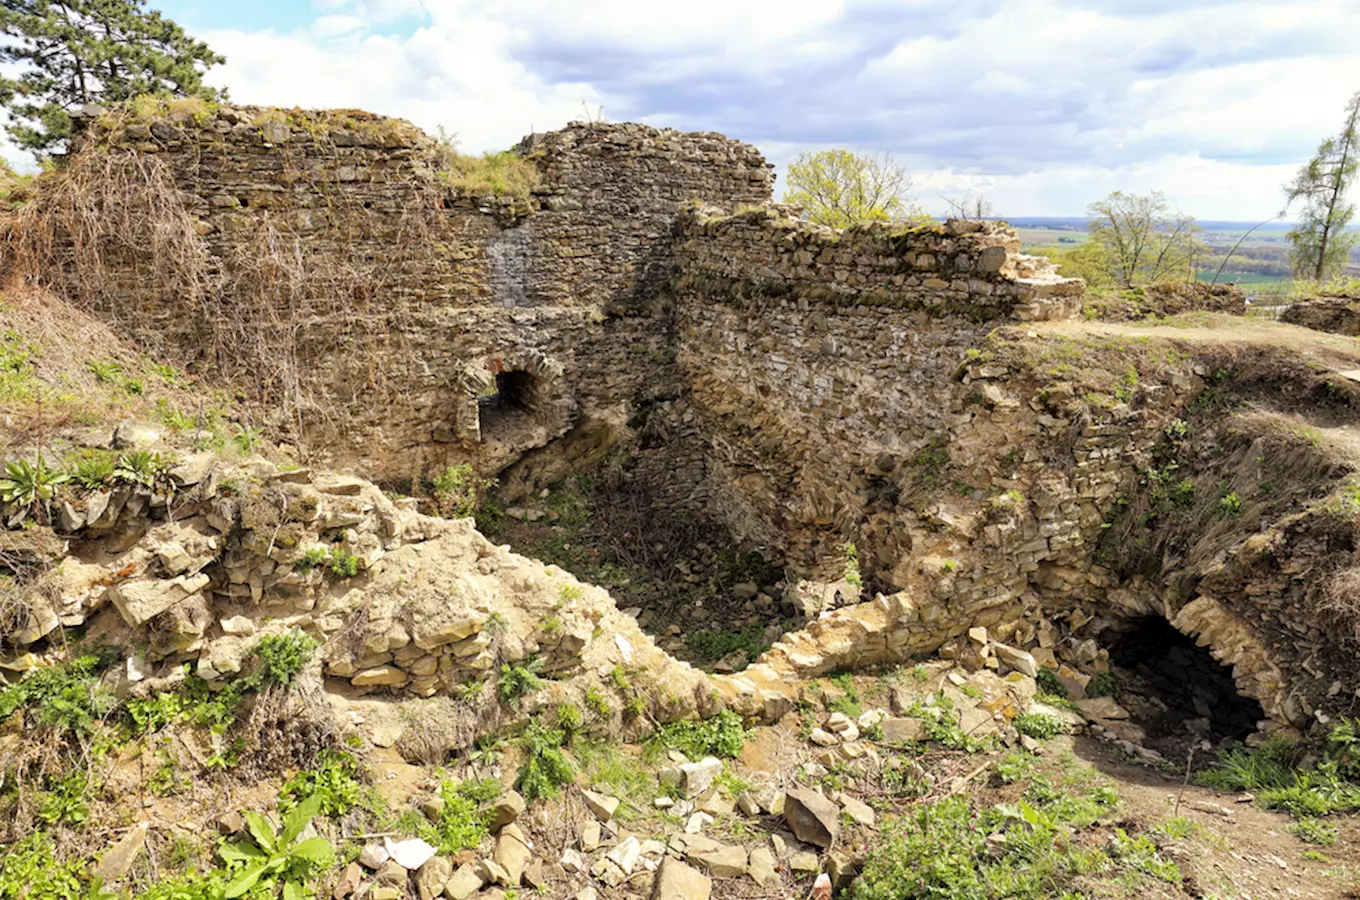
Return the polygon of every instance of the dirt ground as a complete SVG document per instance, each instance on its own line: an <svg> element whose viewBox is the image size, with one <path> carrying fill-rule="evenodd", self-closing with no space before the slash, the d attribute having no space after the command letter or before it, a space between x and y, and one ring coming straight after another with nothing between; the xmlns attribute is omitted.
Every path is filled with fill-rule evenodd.
<svg viewBox="0 0 1360 900"><path fill-rule="evenodd" d="M1335 817L1330 820L1340 831L1340 841L1333 847L1312 847L1285 830L1292 820L1288 815L1261 809L1240 797L1184 783L1184 779L1120 759L1106 744L1092 738L1079 737L1054 741L1044 752L1058 752L1068 743L1076 756L1112 780L1123 801L1124 816L1149 828L1174 816L1184 817L1200 827L1187 838L1164 845L1161 851L1179 865L1185 877L1184 896L1218 900L1268 900L1287 897L1314 900L1354 897L1342 868L1353 868L1360 859L1360 830L1354 817ZM1320 851L1326 861L1304 858L1308 850Z"/></svg>

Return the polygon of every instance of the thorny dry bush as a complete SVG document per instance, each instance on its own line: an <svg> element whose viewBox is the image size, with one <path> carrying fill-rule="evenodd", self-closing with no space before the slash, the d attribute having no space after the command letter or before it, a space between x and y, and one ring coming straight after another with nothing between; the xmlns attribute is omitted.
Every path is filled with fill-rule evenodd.
<svg viewBox="0 0 1360 900"><path fill-rule="evenodd" d="M90 142L62 166L35 179L30 198L0 219L0 273L7 281L47 287L72 305L95 313L159 357L251 390L252 400L285 413L276 424L290 428L296 441L318 428L326 438L345 433L349 423L342 406L360 392L375 400L400 389L380 363L399 354L404 312L393 300L408 262L402 255L365 252L362 242L371 225L359 203L336 195L305 150L284 150L285 179L295 187L280 209L235 214L228 229L209 236L169 165L158 156ZM389 246L415 248L426 245L439 186L410 177L414 200L396 219ZM323 357L328 370L325 384L314 376Z"/></svg>

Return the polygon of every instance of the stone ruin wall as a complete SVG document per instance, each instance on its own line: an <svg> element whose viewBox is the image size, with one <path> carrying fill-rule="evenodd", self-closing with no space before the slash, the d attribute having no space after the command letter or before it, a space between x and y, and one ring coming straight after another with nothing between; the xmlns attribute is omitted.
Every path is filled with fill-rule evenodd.
<svg viewBox="0 0 1360 900"><path fill-rule="evenodd" d="M86 146L154 158L168 166L203 243L206 301L175 295L149 303L146 286L159 262L149 256L131 260L111 290L91 303L142 341L271 400L295 403L312 443L325 447L324 460L391 481L430 475L453 463L471 462L488 475L583 424L587 449L612 442L637 398L674 390L648 363L665 357L669 336L665 314L649 303L670 273L665 251L677 208L699 196L734 206L769 200L772 174L756 149L715 134L685 134L638 125L582 125L526 139L521 149L543 175L528 203L462 195L441 179L439 149L430 139L404 122L363 114L221 108L210 121L127 123L87 134ZM497 369L527 371L535 378L531 413L492 435L480 434L476 394L489 389ZM235 352L246 332L250 353ZM257 297L252 279L266 281Z"/></svg>
<svg viewBox="0 0 1360 900"><path fill-rule="evenodd" d="M1016 235L1004 226L962 222L908 229L875 226L839 233L798 222L778 205L726 214L769 198L771 177L757 150L715 134L687 135L632 125L577 125L521 144L544 177L527 208L456 194L437 180L435 148L426 137L379 119L354 119L322 130L317 113L272 118L252 110L222 110L210 126L122 134L119 146L164 158L189 196L213 258L229 266L237 234L260 235L265 222L282 222L321 272L359 253L387 266L370 296L308 300L306 326L288 331L303 373L350 421L349 443L333 447L331 458L379 477L413 477L465 459L524 492L584 466L644 412L650 440L637 465L663 503L714 511L747 540L781 547L825 606L861 599L838 573L842 542L854 541L869 585L889 595L838 610L778 643L762 663L724 685L747 705L787 701L780 675L813 674L935 651L978 624L1022 646L1037 640L1049 615L1102 608L1164 614L1238 668L1238 684L1280 722L1302 724L1336 692L1330 683L1291 671L1325 637L1313 623L1261 615L1298 588L1269 578L1228 597L1159 598L1144 586L1119 585L1092 558L1115 494L1146 461L1162 426L1204 387L1190 366L1169 379L1148 409L1097 421L1038 402L1046 385L1032 372L968 360L998 326L1071 316L1081 302L1081 284L1054 277L1020 254ZM532 427L501 438L478 434L475 398L497 365L530 370L543 388ZM193 313L164 309L139 324L187 350L200 340ZM1025 497L1018 507L998 515L991 501L1012 489Z"/></svg>

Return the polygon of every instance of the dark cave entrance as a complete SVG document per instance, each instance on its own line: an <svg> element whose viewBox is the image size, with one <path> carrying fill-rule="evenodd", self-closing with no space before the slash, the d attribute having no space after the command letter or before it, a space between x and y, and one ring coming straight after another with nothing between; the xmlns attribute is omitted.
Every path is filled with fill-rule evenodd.
<svg viewBox="0 0 1360 900"><path fill-rule="evenodd" d="M1239 693L1230 668L1216 660L1207 647L1201 647L1161 617L1151 616L1130 619L1124 626L1103 635L1121 702L1147 735L1147 743L1169 756L1183 756L1186 749L1206 739L1218 746L1243 740L1257 730L1258 722L1267 718L1259 701Z"/></svg>
<svg viewBox="0 0 1360 900"><path fill-rule="evenodd" d="M530 420L535 408L537 397L537 381L531 373L522 370L498 371L494 380L477 399L480 433L483 440L500 437L502 433Z"/></svg>

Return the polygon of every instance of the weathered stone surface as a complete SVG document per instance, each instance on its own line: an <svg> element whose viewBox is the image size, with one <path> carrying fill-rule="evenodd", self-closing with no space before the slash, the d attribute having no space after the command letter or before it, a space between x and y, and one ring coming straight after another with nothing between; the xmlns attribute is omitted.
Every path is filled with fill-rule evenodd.
<svg viewBox="0 0 1360 900"><path fill-rule="evenodd" d="M493 857L495 862L503 868L508 876L507 887L517 887L521 882L524 871L532 856L527 839L517 824L510 824L503 827L497 835Z"/></svg>
<svg viewBox="0 0 1360 900"><path fill-rule="evenodd" d="M1038 671L1038 666L1033 656L1027 652L1002 644L992 644L992 650L1003 664L1030 677L1037 677Z"/></svg>
<svg viewBox="0 0 1360 900"><path fill-rule="evenodd" d="M346 900L357 892L364 871L357 862L351 862L343 871L341 875L337 880L331 894L333 900Z"/></svg>
<svg viewBox="0 0 1360 900"><path fill-rule="evenodd" d="M684 798L694 798L707 789L722 770L722 762L714 757L707 757L701 761L684 763L678 766L662 769L658 774L662 784L677 789Z"/></svg>
<svg viewBox="0 0 1360 900"><path fill-rule="evenodd" d="M136 825L104 852L95 868L95 874L107 882L113 882L123 877L131 868L144 845L149 832L150 824L145 821Z"/></svg>
<svg viewBox="0 0 1360 900"><path fill-rule="evenodd" d="M444 896L452 900L466 900L471 897L482 888L485 883L477 866L471 863L465 863L458 868L447 881L443 889Z"/></svg>
<svg viewBox="0 0 1360 900"><path fill-rule="evenodd" d="M420 900L433 900L444 893L446 884L452 873L452 866L449 860L440 856L434 856L424 863L415 873L415 882Z"/></svg>
<svg viewBox="0 0 1360 900"><path fill-rule="evenodd" d="M839 801L844 812L855 823L873 828L876 823L876 815L874 810L864 802L852 796L842 794Z"/></svg>
<svg viewBox="0 0 1360 900"><path fill-rule="evenodd" d="M747 853L742 846L723 844L705 839L701 839L690 844L689 860L706 868L714 875L720 877L739 877L747 873Z"/></svg>
<svg viewBox="0 0 1360 900"><path fill-rule="evenodd" d="M880 723L884 742L891 744L904 744L926 740L926 732L924 723L920 719L909 717L886 717Z"/></svg>
<svg viewBox="0 0 1360 900"><path fill-rule="evenodd" d="M130 582L111 587L107 593L124 620L131 626L141 626L157 615L185 601L208 585L211 579L205 573L191 576L182 576L168 580Z"/></svg>
<svg viewBox="0 0 1360 900"><path fill-rule="evenodd" d="M824 848L830 847L834 843L840 827L840 808L821 794L808 788L799 788L785 792L784 818L798 840Z"/></svg>
<svg viewBox="0 0 1360 900"><path fill-rule="evenodd" d="M357 673L350 680L354 686L387 686L404 684L408 679L407 673L398 668L390 666L377 666Z"/></svg>
<svg viewBox="0 0 1360 900"><path fill-rule="evenodd" d="M587 806L603 823L611 819L618 808L620 801L616 798L588 790L582 789L581 794Z"/></svg>
<svg viewBox="0 0 1360 900"><path fill-rule="evenodd" d="M1112 720L1129 718L1129 713L1113 699L1109 697L1084 698L1074 702L1083 716L1091 720Z"/></svg>
<svg viewBox="0 0 1360 900"><path fill-rule="evenodd" d="M748 873L757 883L763 887L779 882L781 878L777 870L777 861L772 851L766 847L760 847L751 851L748 863Z"/></svg>
<svg viewBox="0 0 1360 900"><path fill-rule="evenodd" d="M710 900L712 883L710 878L682 861L666 856L658 869L653 884L650 900Z"/></svg>
<svg viewBox="0 0 1360 900"><path fill-rule="evenodd" d="M523 797L516 791L510 790L503 793L496 801L489 826L492 831L496 831L505 826L517 820L524 811L526 806Z"/></svg>

